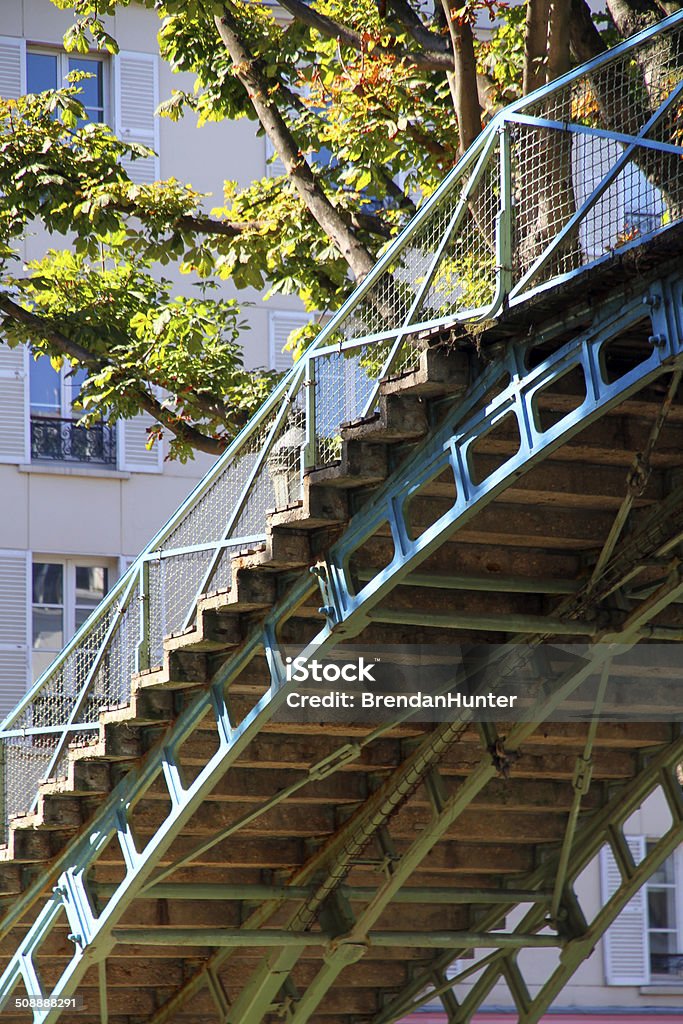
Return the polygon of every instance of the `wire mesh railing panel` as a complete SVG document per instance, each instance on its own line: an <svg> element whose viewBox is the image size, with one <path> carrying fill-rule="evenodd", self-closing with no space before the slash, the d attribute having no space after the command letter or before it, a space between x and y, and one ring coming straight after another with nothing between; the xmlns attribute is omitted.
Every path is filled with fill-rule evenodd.
<svg viewBox="0 0 683 1024"><path fill-rule="evenodd" d="M253 486L232 532L232 536L247 536L264 532L266 513L277 508L283 509L300 501L302 496L301 471L301 452L305 439L305 421L304 390L300 388L292 398L287 409L270 441L264 462L255 478Z"/></svg>
<svg viewBox="0 0 683 1024"><path fill-rule="evenodd" d="M107 645L92 681L85 710L79 721L96 724L102 708L119 706L129 701L131 692L132 678L137 666L136 654L141 632L141 606L138 589L136 588L126 608L120 613L116 628Z"/></svg>
<svg viewBox="0 0 683 1024"><path fill-rule="evenodd" d="M214 543L222 539L231 512L234 508L248 481L255 461L276 418L277 408L258 430L254 432L214 478L198 500L188 509L187 513L173 528L164 539L162 547L166 550L188 546Z"/></svg>
<svg viewBox="0 0 683 1024"><path fill-rule="evenodd" d="M73 716L75 721L82 721L76 707L83 699L82 691L88 682L97 658L116 615L115 609L109 609L96 619L94 626L79 645L62 659L49 674L40 693L14 724L15 730L61 726Z"/></svg>
<svg viewBox="0 0 683 1024"><path fill-rule="evenodd" d="M325 466L340 459L342 444L341 430L343 425L352 423L360 418L374 390L392 350L394 338L362 346L357 346L319 356L315 360L315 387L316 465Z"/></svg>
<svg viewBox="0 0 683 1024"><path fill-rule="evenodd" d="M498 155L495 147L490 154L479 182L470 190L457 228L449 237L430 283L418 308L411 318L413 322L439 319L468 310L480 309L491 304L496 293L497 271L496 246L497 218L500 202ZM454 213L459 203L451 202L451 209Z"/></svg>
<svg viewBox="0 0 683 1024"><path fill-rule="evenodd" d="M4 741L5 807L6 820L16 815L26 813L29 809L41 781L45 778L57 745L58 736L29 736L23 737L14 737Z"/></svg>
<svg viewBox="0 0 683 1024"><path fill-rule="evenodd" d="M526 272L565 226L577 209L572 170L572 136L568 133L546 128L515 125L511 133L512 186L514 209L512 242L513 264L513 277L517 280ZM577 231L562 244L547 265L547 277L558 275L580 266L581 258Z"/></svg>

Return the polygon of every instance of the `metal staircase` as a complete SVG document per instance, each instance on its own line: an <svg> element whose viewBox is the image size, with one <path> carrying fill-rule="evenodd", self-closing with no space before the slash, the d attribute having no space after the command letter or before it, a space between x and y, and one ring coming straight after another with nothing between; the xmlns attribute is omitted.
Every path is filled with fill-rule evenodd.
<svg viewBox="0 0 683 1024"><path fill-rule="evenodd" d="M496 983L507 985L521 1023L537 1022L622 908L683 838L682 737L667 675L654 679L651 693L665 711L652 721L554 721L560 702L576 700L582 684L638 643L683 639L683 579L678 558L683 531L683 413L675 403L683 360L683 273L678 266L683 213L683 17L680 13L499 113L206 478L0 729L6 844L0 864L3 1021L133 1022L386 1024L439 997L451 1024L468 1022ZM531 669L544 642L582 641L582 658L554 672L550 688L531 676L528 709L520 720L421 722L405 714L380 724L292 722L279 715L290 691L283 659L286 644L318 657L348 640L364 644L499 645L501 676ZM670 828L637 864L622 831L632 812L657 791L670 811ZM601 850L610 851L621 879L604 906L591 912L576 897L575 881ZM532 995L526 979L526 951L548 950L547 978ZM505 930L505 918L516 909L520 923Z"/></svg>

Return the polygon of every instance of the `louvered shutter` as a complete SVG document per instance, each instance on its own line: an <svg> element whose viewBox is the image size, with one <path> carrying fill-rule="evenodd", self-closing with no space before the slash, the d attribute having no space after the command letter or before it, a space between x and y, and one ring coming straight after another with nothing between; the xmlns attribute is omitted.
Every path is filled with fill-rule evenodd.
<svg viewBox="0 0 683 1024"><path fill-rule="evenodd" d="M162 448L163 442L156 442L151 449L147 448L148 437L147 428L157 423L146 413L118 423L117 451L118 455L118 469L135 472L159 473L162 469Z"/></svg>
<svg viewBox="0 0 683 1024"><path fill-rule="evenodd" d="M29 431L28 362L28 351L23 345L11 349L0 340L0 462L21 463L28 463L30 459Z"/></svg>
<svg viewBox="0 0 683 1024"><path fill-rule="evenodd" d="M305 313L273 312L269 316L269 334L270 362L271 368L280 371L289 370L293 364L292 353L283 349L291 332L307 323L310 319Z"/></svg>
<svg viewBox="0 0 683 1024"><path fill-rule="evenodd" d="M118 578L122 578L135 560L136 556L124 555L120 555L118 558Z"/></svg>
<svg viewBox="0 0 683 1024"><path fill-rule="evenodd" d="M16 38L0 36L0 96L7 99L15 99L26 92L26 71L25 40Z"/></svg>
<svg viewBox="0 0 683 1024"><path fill-rule="evenodd" d="M28 605L30 562L28 552L22 551L0 550L0 722L5 718L27 691L30 678L29 615Z"/></svg>
<svg viewBox="0 0 683 1024"><path fill-rule="evenodd" d="M267 135L265 140L266 150L266 173L267 177L272 178L278 177L286 174L286 169L281 159L276 154L275 148Z"/></svg>
<svg viewBox="0 0 683 1024"><path fill-rule="evenodd" d="M158 122L154 115L158 104L158 82L157 59L155 55L123 51L115 59L115 107L116 111L115 128L117 134L123 141L143 144L158 152ZM155 156L146 158L124 159L123 164L132 181L141 184L156 180L159 176L159 157Z"/></svg>
<svg viewBox="0 0 683 1024"><path fill-rule="evenodd" d="M605 975L607 985L643 985L649 981L649 964L647 922L647 895L645 887L641 889L625 907L606 933L604 939ZM611 850L604 847L601 853L601 883L603 902L610 898L621 884L621 875ZM627 836L626 840L634 860L637 865L645 857L645 838L641 836Z"/></svg>

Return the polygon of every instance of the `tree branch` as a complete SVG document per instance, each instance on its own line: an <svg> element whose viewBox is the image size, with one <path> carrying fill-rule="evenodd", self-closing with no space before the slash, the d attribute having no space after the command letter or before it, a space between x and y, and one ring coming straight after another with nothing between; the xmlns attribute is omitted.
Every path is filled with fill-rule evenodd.
<svg viewBox="0 0 683 1024"><path fill-rule="evenodd" d="M358 280L366 276L374 265L374 258L358 240L348 221L330 201L304 157L268 88L267 80L261 69L261 63L248 51L239 34L239 26L226 2L223 7L223 14L214 17L219 34L232 60L235 73L246 90L254 110L284 165L289 177L308 211L333 242Z"/></svg>
<svg viewBox="0 0 683 1024"><path fill-rule="evenodd" d="M280 6L287 10L296 20L320 32L324 36L336 39L359 52L363 50L363 39L361 34L345 25L317 11L302 0L280 0ZM432 49L414 52L395 46L380 46L375 47L378 52L391 54L400 59L405 60L425 70L448 71L452 69L452 58L446 49ZM428 35L433 36L425 29Z"/></svg>
<svg viewBox="0 0 683 1024"><path fill-rule="evenodd" d="M209 437L185 421L179 419L143 387L135 390L141 407L180 440L190 444L193 448L211 455L220 455L225 451L226 442Z"/></svg>
<svg viewBox="0 0 683 1024"><path fill-rule="evenodd" d="M51 345L62 355L75 359L80 363L90 369L99 369L103 365L101 361L86 349L46 323L42 317L24 308L15 302L5 293L0 293L0 310L8 317L28 327Z"/></svg>
<svg viewBox="0 0 683 1024"><path fill-rule="evenodd" d="M423 22L407 0L390 0L390 5L394 16L393 20L397 21L426 52L432 52L448 54L452 65L452 56L448 40L432 32Z"/></svg>
<svg viewBox="0 0 683 1024"><path fill-rule="evenodd" d="M6 317L13 319L29 328L46 341L60 354L74 359L89 370L100 370L106 365L106 361L95 356L89 351L49 324L39 315L25 309L14 301L5 293L0 293L0 309ZM207 436L197 429L184 421L179 420L142 386L136 392L141 407L166 428L194 448L213 455L219 455L225 450L225 444Z"/></svg>

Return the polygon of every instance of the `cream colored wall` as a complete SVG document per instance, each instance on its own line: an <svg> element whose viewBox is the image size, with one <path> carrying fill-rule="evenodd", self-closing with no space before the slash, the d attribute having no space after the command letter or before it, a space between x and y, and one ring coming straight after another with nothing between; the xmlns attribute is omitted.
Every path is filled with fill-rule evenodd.
<svg viewBox="0 0 683 1024"><path fill-rule="evenodd" d="M172 465L161 474L126 473L67 466L52 467L0 465L0 492L2 496L2 510L0 514L0 548L37 551L68 555L79 553L112 557L137 554L171 515L213 463L211 457L200 455L193 466Z"/></svg>

